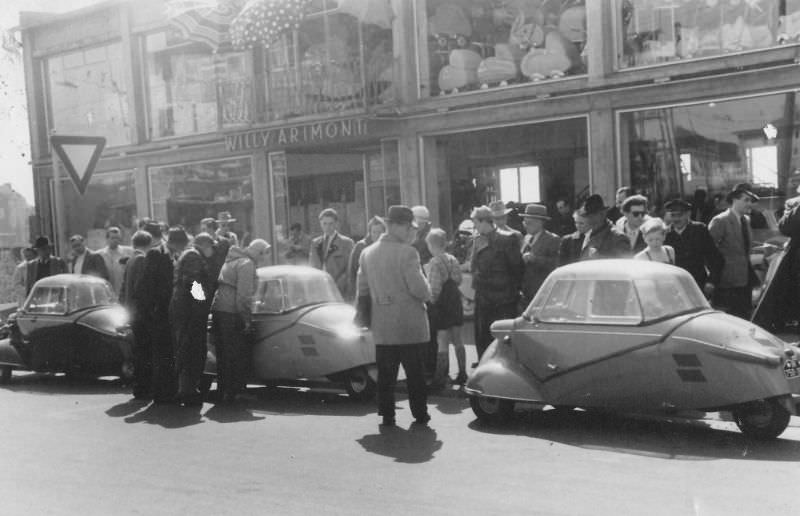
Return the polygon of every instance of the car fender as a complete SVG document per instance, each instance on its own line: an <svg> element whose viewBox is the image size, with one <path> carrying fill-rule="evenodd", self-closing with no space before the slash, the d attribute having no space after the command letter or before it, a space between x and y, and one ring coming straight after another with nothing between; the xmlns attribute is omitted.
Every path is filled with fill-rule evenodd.
<svg viewBox="0 0 800 516"><path fill-rule="evenodd" d="M504 345L495 340L491 346L486 350L485 355L478 366L470 377L464 389L467 394L472 395L532 402L544 402L545 396L541 389L541 384L519 363L498 350L500 346Z"/></svg>
<svg viewBox="0 0 800 516"><path fill-rule="evenodd" d="M21 368L27 368L27 366L18 352L17 349L12 346L10 339L7 338L0 340L0 364L5 365L10 365Z"/></svg>

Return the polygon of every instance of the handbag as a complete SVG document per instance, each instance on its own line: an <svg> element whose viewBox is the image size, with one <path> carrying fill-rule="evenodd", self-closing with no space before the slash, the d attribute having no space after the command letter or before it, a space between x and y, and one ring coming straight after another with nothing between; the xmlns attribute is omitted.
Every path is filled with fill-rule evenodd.
<svg viewBox="0 0 800 516"><path fill-rule="evenodd" d="M354 323L359 327L364 327L369 328L371 325L371 297L368 293L367 295L360 295L357 297L356 308L356 313L354 317Z"/></svg>

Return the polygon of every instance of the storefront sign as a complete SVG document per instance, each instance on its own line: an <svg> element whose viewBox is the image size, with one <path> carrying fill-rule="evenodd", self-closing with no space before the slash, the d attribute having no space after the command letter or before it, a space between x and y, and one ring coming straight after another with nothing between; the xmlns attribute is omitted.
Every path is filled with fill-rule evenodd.
<svg viewBox="0 0 800 516"><path fill-rule="evenodd" d="M263 149L273 149L317 143L328 143L347 139L362 138L367 136L368 127L366 118L355 118L334 121L320 122L287 127L265 129L227 135L225 139L226 150L230 152L237 152L242 150Z"/></svg>

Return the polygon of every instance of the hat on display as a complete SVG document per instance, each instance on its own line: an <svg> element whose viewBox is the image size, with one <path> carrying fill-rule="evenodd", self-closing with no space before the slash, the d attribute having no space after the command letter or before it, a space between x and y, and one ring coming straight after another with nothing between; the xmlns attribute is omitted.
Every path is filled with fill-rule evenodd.
<svg viewBox="0 0 800 516"><path fill-rule="evenodd" d="M158 239L162 237L162 232L160 223L156 221L149 221L144 225L143 230L151 234L154 239Z"/></svg>
<svg viewBox="0 0 800 516"><path fill-rule="evenodd" d="M409 224L414 228L418 227L414 220L414 215L412 211L408 206L402 205L394 205L389 207L385 220L389 223L396 224Z"/></svg>
<svg viewBox="0 0 800 516"><path fill-rule="evenodd" d="M740 194L744 194L751 198L752 202L758 202L759 198L756 194L751 191L753 189L749 183L739 183L735 184L733 188L726 198L726 201L730 204L734 198L738 198Z"/></svg>
<svg viewBox="0 0 800 516"><path fill-rule="evenodd" d="M534 218L544 220L550 220L547 210L546 206L536 203L532 203L527 205L526 206L524 212L520 216L524 218Z"/></svg>
<svg viewBox="0 0 800 516"><path fill-rule="evenodd" d="M583 205L580 209L579 214L583 216L588 215L592 215L607 211L609 208L605 204L602 198L599 194L591 194L585 201Z"/></svg>
<svg viewBox="0 0 800 516"><path fill-rule="evenodd" d="M511 208L506 208L505 203L501 200L491 202L488 206L491 212L491 216L494 218L499 218L507 215L513 211Z"/></svg>
<svg viewBox="0 0 800 516"><path fill-rule="evenodd" d="M38 237L37 237L33 246L34 249L49 248L50 246L50 242L48 237L46 236L40 236Z"/></svg>
<svg viewBox="0 0 800 516"><path fill-rule="evenodd" d="M238 220L234 218L233 218L230 212L228 211L223 211L218 214L218 218L216 220L217 223L230 223L235 222Z"/></svg>
<svg viewBox="0 0 800 516"><path fill-rule="evenodd" d="M679 212L688 211L692 209L692 204L682 199L678 198L667 201L664 205L665 211L670 212Z"/></svg>

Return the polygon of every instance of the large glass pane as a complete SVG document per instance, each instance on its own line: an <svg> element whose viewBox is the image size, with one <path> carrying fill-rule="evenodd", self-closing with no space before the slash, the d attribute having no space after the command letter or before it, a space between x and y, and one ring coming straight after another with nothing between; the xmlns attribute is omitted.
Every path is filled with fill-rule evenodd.
<svg viewBox="0 0 800 516"><path fill-rule="evenodd" d="M208 46L197 44L184 44L171 40L167 33L159 32L145 37L145 54L149 100L149 121L151 138L158 138L216 131L220 127L234 126L248 123L253 120L252 105L252 74L247 53L231 53L213 54Z"/></svg>
<svg viewBox="0 0 800 516"><path fill-rule="evenodd" d="M586 41L586 15L584 2L571 0L555 0L544 2L536 0L501 1L491 0L417 0L417 18L422 20L419 38L420 97L424 97L558 78L587 72L584 51Z"/></svg>
<svg viewBox="0 0 800 516"><path fill-rule="evenodd" d="M123 145L131 143L131 134L129 122L127 90L123 70L124 63L120 43L113 43L108 45L89 48L48 58L47 63L51 128L60 134L103 136L107 138L107 146Z"/></svg>
<svg viewBox="0 0 800 516"><path fill-rule="evenodd" d="M356 8L357 2L351 2L338 9L330 10L332 2L326 2L327 11L309 15L301 24L299 30L286 34L266 51L267 87L267 117L271 120L323 113L332 113L363 108L367 106L393 101L395 93L392 84L393 62L391 20L391 13L380 7L384 3L376 2L375 6Z"/></svg>
<svg viewBox="0 0 800 516"><path fill-rule="evenodd" d="M221 212L228 211L236 221L231 224L231 230L237 234L240 243L246 245L253 236L253 193L250 158L238 158L225 160L190 163L186 164L151 168L149 172L151 207L152 216L171 225L182 224L191 234L196 234L200 228L200 220L209 217L218 219Z"/></svg>
<svg viewBox="0 0 800 516"><path fill-rule="evenodd" d="M124 244L129 246L131 237L136 227L137 212L136 206L135 173L132 169L123 171L98 173L93 175L84 195L80 194L70 179L62 179L61 184L64 202L64 214L66 219L65 236L79 234L86 237L87 247L94 250L100 249L106 245L106 229L114 225L121 229ZM66 178L66 172L62 171L62 178Z"/></svg>
<svg viewBox="0 0 800 516"><path fill-rule="evenodd" d="M705 57L764 48L797 41L800 36L800 1L794 0L775 1L771 0L738 0L724 1L686 0L679 2L672 0L618 0L618 12L621 20L622 36L621 68L655 64L679 60Z"/></svg>
<svg viewBox="0 0 800 516"><path fill-rule="evenodd" d="M796 151L798 144L798 111L795 91L757 97L621 113L622 155L628 158L623 164L626 180L635 190L648 196L657 211L665 200L680 195L695 204L693 217L706 223L715 214L727 208L724 197L736 183L749 182L762 198L756 209L762 211L771 224L787 195L793 197L800 182L800 156ZM754 226L758 215L753 216Z"/></svg>

